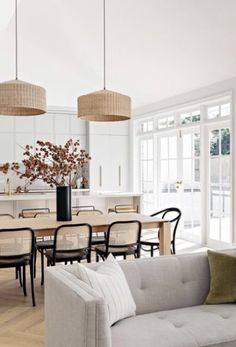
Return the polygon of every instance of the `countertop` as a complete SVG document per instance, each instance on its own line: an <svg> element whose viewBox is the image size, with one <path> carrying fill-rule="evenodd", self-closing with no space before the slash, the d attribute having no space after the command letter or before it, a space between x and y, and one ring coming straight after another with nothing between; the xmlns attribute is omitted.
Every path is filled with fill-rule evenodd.
<svg viewBox="0 0 236 347"><path fill-rule="evenodd" d="M105 191L91 191L87 189L82 190L78 189L73 189L72 192L72 197L77 198L75 197L82 198L117 198L134 197L138 197L142 196L142 193L130 192ZM0 194L0 201L12 201L35 200L55 200L56 196L56 195L55 191L31 191L33 192L25 193L21 193L17 194L15 193L10 195L6 194Z"/></svg>

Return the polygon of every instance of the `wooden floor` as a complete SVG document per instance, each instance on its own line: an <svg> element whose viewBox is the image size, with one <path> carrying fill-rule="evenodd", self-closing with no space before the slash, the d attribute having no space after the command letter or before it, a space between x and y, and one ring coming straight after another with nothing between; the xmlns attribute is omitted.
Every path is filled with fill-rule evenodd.
<svg viewBox="0 0 236 347"><path fill-rule="evenodd" d="M37 268L37 278L35 282L36 298L36 307L32 307L29 275L28 273L27 282L28 296L24 297L22 288L19 285L18 280L15 280L15 273L14 269L0 269L0 347L40 347L44 346L44 290L40 283L40 267L38 263ZM205 250L200 246L181 240L177 240L177 253L182 253L195 252ZM146 253L142 256L147 257Z"/></svg>
<svg viewBox="0 0 236 347"><path fill-rule="evenodd" d="M29 277L27 277L27 297L24 297L22 288L19 285L19 281L15 279L15 269L0 269L0 347L38 347L44 346L44 301L43 288L40 284L40 279L38 278L35 283L36 295L36 307L32 307L30 284Z"/></svg>

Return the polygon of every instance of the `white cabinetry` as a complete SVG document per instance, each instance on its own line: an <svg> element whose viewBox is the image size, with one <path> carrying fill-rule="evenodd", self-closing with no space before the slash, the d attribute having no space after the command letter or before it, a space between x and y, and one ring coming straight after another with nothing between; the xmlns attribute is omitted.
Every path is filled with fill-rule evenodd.
<svg viewBox="0 0 236 347"><path fill-rule="evenodd" d="M110 123L96 123L90 122L89 127L89 152L92 158L90 165L90 189L101 191L107 190L120 191L126 191L130 188L128 186L129 178L128 176L129 172L128 168L129 166L129 127L128 122Z"/></svg>

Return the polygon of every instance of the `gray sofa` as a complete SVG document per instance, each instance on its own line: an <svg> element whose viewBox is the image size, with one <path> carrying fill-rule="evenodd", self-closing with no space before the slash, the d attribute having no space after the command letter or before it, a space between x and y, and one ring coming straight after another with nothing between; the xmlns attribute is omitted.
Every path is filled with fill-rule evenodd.
<svg viewBox="0 0 236 347"><path fill-rule="evenodd" d="M236 304L212 305L203 305L208 292L210 279L208 262L206 254L190 254L186 255L162 257L119 262L125 274L137 307L136 316L128 318L118 322L110 328L108 320L108 314L106 305L102 299L98 297L97 293L73 275L73 270L78 264L70 265L70 272L67 271L68 267L56 267L46 270L45 304L46 334L46 347L53 347L186 347L205 346L224 347L236 347ZM97 267L96 263L88 266Z"/></svg>

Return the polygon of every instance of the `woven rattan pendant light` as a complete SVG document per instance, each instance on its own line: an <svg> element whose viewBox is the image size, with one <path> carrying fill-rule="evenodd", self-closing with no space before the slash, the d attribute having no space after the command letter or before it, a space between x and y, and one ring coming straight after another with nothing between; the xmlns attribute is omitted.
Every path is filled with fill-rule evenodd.
<svg viewBox="0 0 236 347"><path fill-rule="evenodd" d="M78 97L78 115L80 119L91 121L119 121L128 120L131 115L131 97L112 91L106 89L106 4L105 0L103 0L103 18L104 24L103 28L104 32L104 86L103 90L98 91Z"/></svg>
<svg viewBox="0 0 236 347"><path fill-rule="evenodd" d="M18 25L17 4L17 0L15 0L15 25L16 59L16 75L15 80L12 80L0 83L0 115L27 116L32 116L41 114L46 113L46 93L45 89L39 86L19 80L18 77Z"/></svg>

